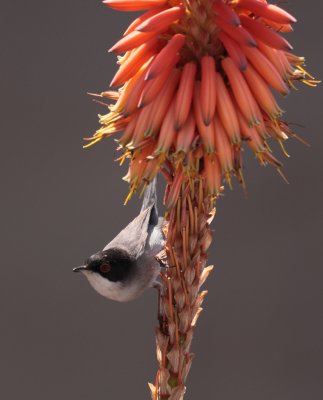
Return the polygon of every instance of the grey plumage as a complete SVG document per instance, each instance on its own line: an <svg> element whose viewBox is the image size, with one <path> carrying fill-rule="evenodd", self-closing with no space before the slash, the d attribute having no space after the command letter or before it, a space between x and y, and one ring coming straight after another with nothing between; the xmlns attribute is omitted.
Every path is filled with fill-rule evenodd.
<svg viewBox="0 0 323 400"><path fill-rule="evenodd" d="M144 193L144 195L142 203L141 212L149 208L151 208L150 219L149 224L156 225L157 225L158 221L157 197L157 182L156 178L150 183L152 184L148 185Z"/></svg>
<svg viewBox="0 0 323 400"><path fill-rule="evenodd" d="M162 229L163 219L158 217L157 204L156 183L155 179L146 189L143 198L141 210L138 216L132 221L110 242L105 246L103 250L91 256L85 266L74 269L74 271L82 271L96 291L107 298L118 301L128 301L137 297L147 288L153 286L156 281L160 268L155 256L160 252L164 244L164 240Z"/></svg>
<svg viewBox="0 0 323 400"><path fill-rule="evenodd" d="M144 251L148 236L151 229L158 224L157 198L156 189L156 179L154 179L150 185L146 189L144 195L140 214L123 229L111 242L107 244L103 250L106 250L115 247L119 247L125 250L132 255L136 259L140 257Z"/></svg>

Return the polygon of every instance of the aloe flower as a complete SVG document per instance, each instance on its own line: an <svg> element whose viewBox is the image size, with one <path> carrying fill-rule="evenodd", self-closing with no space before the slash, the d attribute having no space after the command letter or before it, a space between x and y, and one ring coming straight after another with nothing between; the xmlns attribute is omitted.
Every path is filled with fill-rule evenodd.
<svg viewBox="0 0 323 400"><path fill-rule="evenodd" d="M167 181L164 200L167 224L165 234L167 239L164 257L160 257L167 267L161 274L162 290L160 295L161 313L160 327L156 329L157 356L159 364L155 385L150 384L152 399L182 399L185 392L185 383L192 361L190 349L194 329L206 291L199 291L213 266L206 267L207 253L212 237L209 225L214 215L215 201L224 189L223 182L230 186L233 177L245 188L243 172L243 148L249 147L261 164L274 166L283 178L281 163L270 150L270 139L277 140L285 154L284 143L288 138L299 138L283 119L283 112L277 102L275 93L286 97L299 81L314 87L318 82L304 68L305 58L292 54L292 46L285 38L292 30L296 19L281 8L264 0L105 0L105 5L120 11L145 11L132 22L122 37L110 50L118 54L119 69L111 81L111 87L119 89L103 91L99 96L111 100L108 114L100 116L101 128L87 142L86 147L121 132L116 138L121 152L120 164L129 158L129 169L125 179L130 185L129 199L133 193L144 188L160 171Z"/></svg>

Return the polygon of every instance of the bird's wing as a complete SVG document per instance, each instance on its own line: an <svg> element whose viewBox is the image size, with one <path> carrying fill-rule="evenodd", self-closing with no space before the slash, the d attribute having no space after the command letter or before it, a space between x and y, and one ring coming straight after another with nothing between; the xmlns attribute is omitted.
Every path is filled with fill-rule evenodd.
<svg viewBox="0 0 323 400"><path fill-rule="evenodd" d="M155 177L152 182L148 185L144 193L144 195L142 203L141 212L149 208L151 208L150 219L149 224L152 225L156 225L158 224L158 220L157 199L157 195L156 188L157 178Z"/></svg>
<svg viewBox="0 0 323 400"><path fill-rule="evenodd" d="M103 250L106 250L112 248L121 248L127 251L131 257L136 259L142 255L144 251L147 240L148 234L149 223L153 207L154 206L150 206L150 207L144 210L119 233L111 242L107 244Z"/></svg>
<svg viewBox="0 0 323 400"><path fill-rule="evenodd" d="M156 177L145 191L141 210L140 214L123 229L111 242L107 244L103 250L106 250L110 248L121 248L127 251L130 255L136 259L142 255L144 251L149 233L153 226L158 225L158 214L156 204L157 200L156 187Z"/></svg>

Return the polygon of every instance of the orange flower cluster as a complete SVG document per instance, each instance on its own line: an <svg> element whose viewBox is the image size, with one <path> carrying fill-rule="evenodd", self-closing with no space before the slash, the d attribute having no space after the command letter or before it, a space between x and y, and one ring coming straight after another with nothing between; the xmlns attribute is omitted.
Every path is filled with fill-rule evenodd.
<svg viewBox="0 0 323 400"><path fill-rule="evenodd" d="M126 178L130 183L131 193L152 180L159 171L163 172L167 180L174 183L166 196L166 206L171 207L175 202L183 180L198 175L204 176L209 194L216 197L220 191L222 176L231 186L231 177L235 175L243 186L242 143L250 147L262 165L272 164L280 171L281 164L273 155L266 140L274 137L281 145L287 138L296 136L282 119L282 112L272 92L274 90L285 96L294 85L294 81L300 81L315 86L318 82L303 69L304 59L291 53L292 46L280 33L291 32L295 18L281 8L260 0L105 0L105 4L114 9L124 11L148 10L131 23L124 35L110 50L117 53L126 53L117 60L120 66L112 81L110 86L120 86L119 90L102 92L99 96L115 100L115 104L109 106L109 113L100 117L101 128L90 138L87 147L118 132L123 132L118 142L123 154L120 161L130 157L130 167Z"/></svg>

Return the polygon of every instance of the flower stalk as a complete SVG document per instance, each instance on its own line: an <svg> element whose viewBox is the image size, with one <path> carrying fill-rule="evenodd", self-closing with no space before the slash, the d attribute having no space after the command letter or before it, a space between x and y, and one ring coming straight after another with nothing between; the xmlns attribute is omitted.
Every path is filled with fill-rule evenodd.
<svg viewBox="0 0 323 400"><path fill-rule="evenodd" d="M202 179L197 179L191 182L187 181L182 186L175 205L167 216L168 226L166 230L166 238L167 268L161 273L162 287L160 294L160 303L161 307L160 326L156 330L156 337L157 357L159 365L155 385L149 384L152 400L163 399L179 400L183 398L186 389L185 384L193 359L193 354L190 350L195 326L199 315L202 310L201 306L208 291L199 291L202 285L213 268L213 266L206 267L207 257L207 251L211 243L212 236L209 225L214 215L214 201L208 194Z"/></svg>
<svg viewBox="0 0 323 400"><path fill-rule="evenodd" d="M184 397L186 378L192 362L190 347L194 329L206 292L199 290L213 267L206 267L207 250L211 242L210 224L213 215L215 202L223 190L224 182L231 188L233 177L245 189L243 158L244 149L249 147L261 165L272 165L284 179L282 164L273 154L269 143L275 139L280 145L284 154L288 156L283 143L292 137L306 143L293 132L283 116L276 94L286 96L300 81L312 87L320 83L304 69L305 60L291 52L293 47L284 36L293 31L294 17L281 8L264 0L105 0L106 5L118 11L144 11L129 26L122 37L110 50L118 54L119 69L110 83L118 90L107 90L96 96L111 103L99 102L108 108L108 114L98 116L101 126L87 141L86 147L122 132L117 140L122 155L117 159L122 164L129 159L128 173L124 178L131 187L126 203L133 194L151 182L157 174L163 175L167 183L164 200L167 222L165 255L167 268L161 273L160 312L160 325L156 332L157 354L159 366L155 385L150 384L152 398L178 400Z"/></svg>

